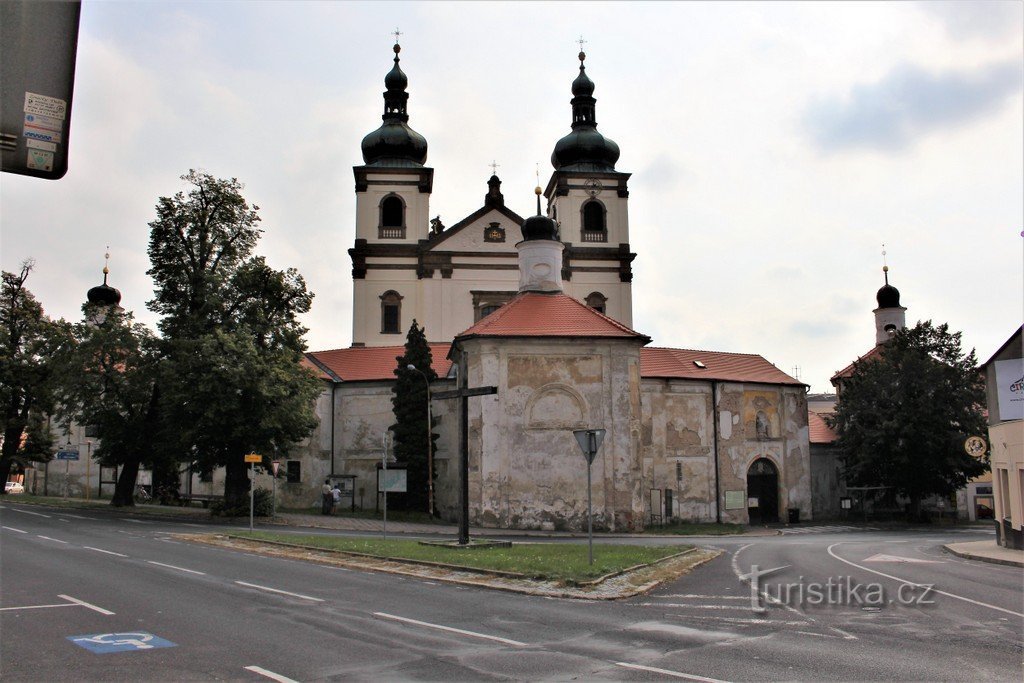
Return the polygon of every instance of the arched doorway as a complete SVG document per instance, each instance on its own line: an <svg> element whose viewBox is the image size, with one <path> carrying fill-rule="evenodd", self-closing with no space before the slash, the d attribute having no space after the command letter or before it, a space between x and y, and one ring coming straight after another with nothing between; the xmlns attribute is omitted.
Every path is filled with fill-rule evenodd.
<svg viewBox="0 0 1024 683"><path fill-rule="evenodd" d="M759 458L752 463L748 470L747 479L748 512L751 524L765 524L779 521L778 505L778 471L774 463L766 458Z"/></svg>

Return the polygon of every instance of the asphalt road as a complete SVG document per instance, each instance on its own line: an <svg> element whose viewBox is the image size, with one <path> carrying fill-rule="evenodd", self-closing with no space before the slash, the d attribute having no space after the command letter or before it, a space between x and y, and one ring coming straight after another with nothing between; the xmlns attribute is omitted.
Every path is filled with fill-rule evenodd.
<svg viewBox="0 0 1024 683"><path fill-rule="evenodd" d="M986 539L986 531L867 532L838 528L776 537L701 539L699 543L725 549L723 556L648 595L617 602L556 600L343 569L177 542L168 534L202 530L199 525L5 503L0 508L0 675L5 681L112 680L565 680L1020 680L1024 622L1023 570L964 560L940 551L942 542ZM741 578L755 565L762 571L755 593ZM815 584L828 599L812 605ZM651 539L615 539L619 542L665 542Z"/></svg>

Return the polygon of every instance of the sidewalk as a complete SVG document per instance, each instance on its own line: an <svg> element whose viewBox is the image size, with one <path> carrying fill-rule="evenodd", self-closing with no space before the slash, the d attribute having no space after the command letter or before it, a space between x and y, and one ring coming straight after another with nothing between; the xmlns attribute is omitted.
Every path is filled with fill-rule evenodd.
<svg viewBox="0 0 1024 683"><path fill-rule="evenodd" d="M959 557L993 563L1019 567L1024 567L1024 551L1008 549L999 545L993 540L957 543L950 543L943 546L946 550Z"/></svg>

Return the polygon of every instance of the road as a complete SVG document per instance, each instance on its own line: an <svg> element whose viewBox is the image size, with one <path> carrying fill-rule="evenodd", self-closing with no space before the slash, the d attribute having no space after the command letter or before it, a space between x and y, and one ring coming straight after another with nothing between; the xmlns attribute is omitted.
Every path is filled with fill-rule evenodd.
<svg viewBox="0 0 1024 683"><path fill-rule="evenodd" d="M951 530L896 532L835 528L775 537L736 537L699 540L727 552L698 570L645 596L614 602L555 600L265 557L176 541L170 534L219 528L173 521L143 520L82 510L67 511L4 501L0 509L0 675L5 681L112 680L565 680L1020 680L1024 615L1021 569L964 560L940 551L942 542L986 539L986 532ZM831 581L834 605L809 604L812 585ZM739 579L754 567L774 572L759 577L757 593ZM615 542L665 542L642 538ZM885 602L870 602L880 591Z"/></svg>

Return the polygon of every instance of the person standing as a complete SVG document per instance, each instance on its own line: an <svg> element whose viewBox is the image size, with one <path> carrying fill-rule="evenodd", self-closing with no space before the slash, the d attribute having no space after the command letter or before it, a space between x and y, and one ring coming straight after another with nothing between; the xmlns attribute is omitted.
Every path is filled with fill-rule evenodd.
<svg viewBox="0 0 1024 683"><path fill-rule="evenodd" d="M325 479L322 489L322 515L331 515L334 501L333 494L329 479Z"/></svg>

